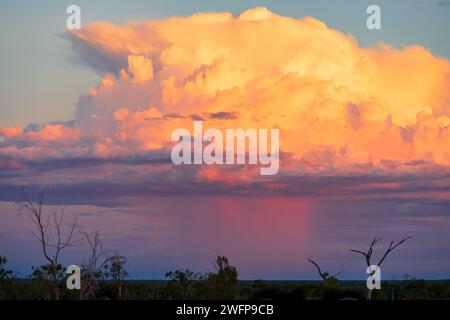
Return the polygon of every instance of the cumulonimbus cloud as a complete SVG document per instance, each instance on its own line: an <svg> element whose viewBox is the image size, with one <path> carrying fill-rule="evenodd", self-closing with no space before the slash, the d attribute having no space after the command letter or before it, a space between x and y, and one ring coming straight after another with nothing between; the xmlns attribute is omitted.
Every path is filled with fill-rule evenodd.
<svg viewBox="0 0 450 320"><path fill-rule="evenodd" d="M103 75L98 85L80 97L74 121L70 123L50 123L30 129L16 127L0 129L3 140L0 150L0 167L18 169L22 160L53 158L59 159L91 157L104 159L167 151L170 145L170 134L176 128L192 128L192 120L202 118L205 127L224 128L279 128L282 157L280 167L281 176L416 174L428 170L437 171L450 166L450 64L447 59L435 56L422 46L410 46L398 49L383 44L370 48L362 48L352 36L327 27L323 22L310 17L296 19L277 15L262 7L248 10L237 16L230 13L199 13L189 17L174 17L161 20L137 21L122 25L100 22L87 25L68 36L75 50L86 63ZM192 179L213 183L251 180L256 171L247 168L233 169L216 166L197 169ZM173 182L177 177L163 174Z"/></svg>

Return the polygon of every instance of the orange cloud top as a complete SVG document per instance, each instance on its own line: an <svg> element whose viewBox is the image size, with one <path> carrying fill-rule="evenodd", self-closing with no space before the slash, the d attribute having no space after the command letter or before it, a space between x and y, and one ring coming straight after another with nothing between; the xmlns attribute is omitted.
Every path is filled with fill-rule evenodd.
<svg viewBox="0 0 450 320"><path fill-rule="evenodd" d="M322 22L310 17L295 19L277 15L264 8L254 8L236 16L229 13L201 13L188 17L177 17L161 20L131 22L123 27L106 23L94 23L72 33L72 41L93 67L106 72L99 85L81 98L77 113L76 138L94 141L91 147L76 151L105 156L160 149L168 146L172 130L181 127L192 129L192 118L205 118L204 128L279 128L281 151L290 156L281 164L281 170L295 175L312 174L403 172L417 171L422 163L444 166L450 165L450 64L448 60L434 56L425 48L418 46L396 49L383 44L375 48L361 48L351 36L329 28ZM56 139L67 132L44 126L38 134L43 140ZM0 134L10 140L21 134L20 129L1 129ZM199 173L199 179L216 180L216 170L205 169ZM236 116L210 116L231 114Z"/></svg>
<svg viewBox="0 0 450 320"><path fill-rule="evenodd" d="M11 138L19 136L23 134L23 128L21 127L8 127L6 128L0 128L0 135L6 138Z"/></svg>

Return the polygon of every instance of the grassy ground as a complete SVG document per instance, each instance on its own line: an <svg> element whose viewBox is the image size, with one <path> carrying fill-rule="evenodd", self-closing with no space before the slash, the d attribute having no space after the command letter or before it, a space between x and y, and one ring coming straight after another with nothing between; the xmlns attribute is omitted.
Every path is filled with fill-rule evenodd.
<svg viewBox="0 0 450 320"><path fill-rule="evenodd" d="M365 281L341 281L328 283L321 281L239 281L237 299L305 300L314 299L365 299L367 292ZM167 281L157 280L129 280L124 283L122 299L208 299L212 297L220 297L221 292L211 292L210 289L206 289L201 281L192 282L184 292L177 284L169 286ZM438 280L434 281L411 279L399 281L383 281L381 290L373 290L373 299L388 300L394 300L417 299L421 300L438 299L450 299L450 280ZM48 299L48 284L31 280L25 280L19 279L0 285L0 299ZM96 299L117 299L115 282L109 281L100 282L96 291ZM78 299L80 294L76 291L67 291L61 283L62 299Z"/></svg>

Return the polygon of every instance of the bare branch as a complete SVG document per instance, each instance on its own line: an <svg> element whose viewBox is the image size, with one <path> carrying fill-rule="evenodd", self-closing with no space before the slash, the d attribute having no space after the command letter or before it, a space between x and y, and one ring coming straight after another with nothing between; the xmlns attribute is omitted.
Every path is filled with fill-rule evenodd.
<svg viewBox="0 0 450 320"><path fill-rule="evenodd" d="M331 277L337 278L337 276L343 273L344 271L345 273L345 269L344 269L346 262L344 262L341 266L338 272L337 272Z"/></svg>
<svg viewBox="0 0 450 320"><path fill-rule="evenodd" d="M394 241L391 242L388 249L386 251L380 260L377 265L380 266L386 257L394 250L399 246L409 239L413 237L411 236L407 236L409 237L406 237L401 240L400 240L396 245Z"/></svg>
<svg viewBox="0 0 450 320"><path fill-rule="evenodd" d="M373 248L376 243L382 239L380 236L380 238L376 238L376 236L370 245L368 250L367 251L367 252L362 251L353 249L350 249L351 252L354 252L363 255L365 258L367 266L370 266L371 264L371 260L370 262L373 252Z"/></svg>
<svg viewBox="0 0 450 320"><path fill-rule="evenodd" d="M328 278L327 274L323 273L319 265L314 261L312 259L308 258L308 261L313 264L316 268L321 278L326 281Z"/></svg>
<svg viewBox="0 0 450 320"><path fill-rule="evenodd" d="M54 259L52 259L48 253L47 246L47 237L48 219L45 223L43 222L42 211L44 200L45 193L49 186L46 186L40 193L35 204L27 197L24 187L21 191L20 194L23 202L20 208L23 214L29 217L35 226L37 230L37 235L35 232L34 234L40 244L45 258L50 264L54 264Z"/></svg>
<svg viewBox="0 0 450 320"><path fill-rule="evenodd" d="M34 202L29 199L25 189L23 187L20 193L20 196L22 200L19 204L19 214L27 216L32 222L35 228L32 234L37 240L41 247L44 257L50 265L54 266L58 265L59 257L61 253L65 248L76 245L82 239L74 239L75 231L77 227L76 219L71 225L66 238L63 235L63 225L65 216L64 212L65 208L62 206L58 207L58 211L45 214L44 211L44 203L45 195L48 189L48 184L40 191L36 201ZM56 237L55 240L51 238Z"/></svg>

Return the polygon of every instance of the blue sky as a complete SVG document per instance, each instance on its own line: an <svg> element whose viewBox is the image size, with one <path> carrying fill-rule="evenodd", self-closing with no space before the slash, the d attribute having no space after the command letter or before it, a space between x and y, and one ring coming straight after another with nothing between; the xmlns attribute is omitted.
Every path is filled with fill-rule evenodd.
<svg viewBox="0 0 450 320"><path fill-rule="evenodd" d="M168 0L148 1L138 0L122 1L114 0L82 1L60 1L48 0L36 2L22 0L2 1L0 16L0 39L2 46L0 53L0 83L1 109L0 126L25 125L34 122L40 123L51 120L69 120L73 118L74 107L81 92L96 84L98 77L94 72L81 66L72 58L70 44L60 36L65 33L66 8L71 4L78 4L82 11L82 25L94 21L107 21L120 24L130 20L161 18L176 15L189 15L199 11L230 11L237 14L251 7L265 6L275 13L295 17L312 16L323 21L329 26L351 34L364 46L370 46L382 42L399 47L416 43L425 46L435 54L450 58L450 43L446 30L450 30L450 2L443 0L421 1L417 0L379 1L354 0L342 1L319 0L315 1L200 1L188 0L184 1ZM378 4L382 11L382 30L371 31L366 28L366 7L374 3Z"/></svg>

